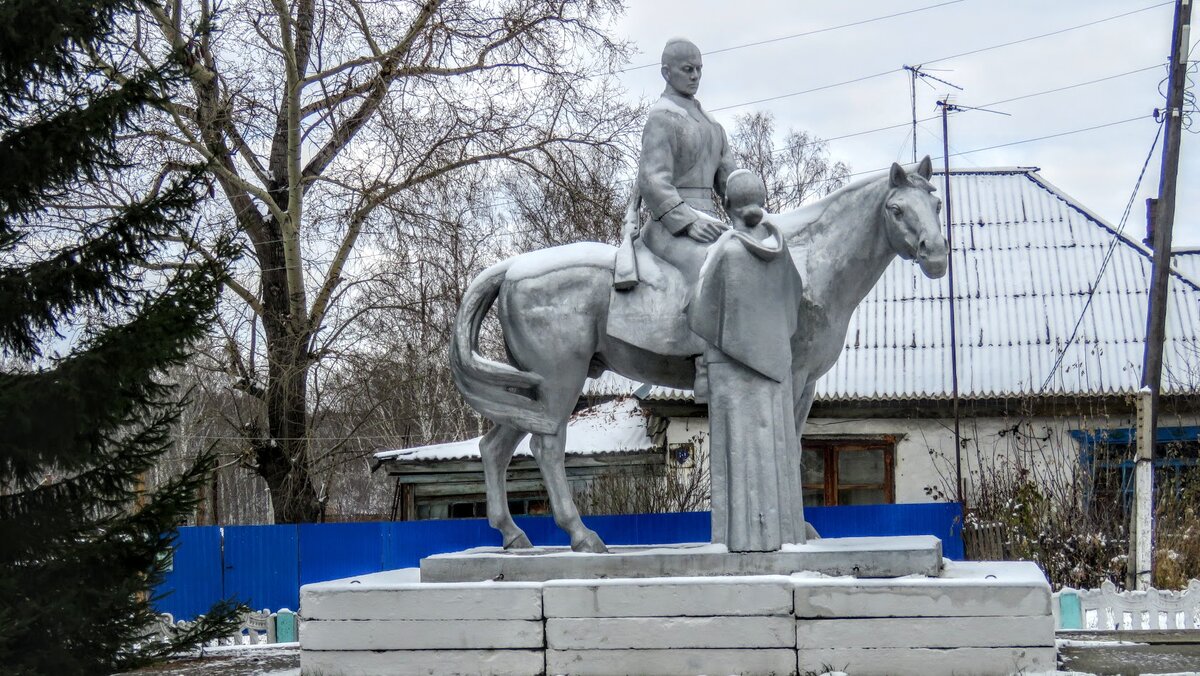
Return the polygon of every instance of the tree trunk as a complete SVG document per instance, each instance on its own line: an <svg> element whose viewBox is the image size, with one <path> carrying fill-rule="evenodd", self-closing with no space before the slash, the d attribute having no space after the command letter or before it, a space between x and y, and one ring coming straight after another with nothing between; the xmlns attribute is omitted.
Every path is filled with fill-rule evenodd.
<svg viewBox="0 0 1200 676"><path fill-rule="evenodd" d="M271 495L274 523L317 522L320 516L320 500L309 470L307 427L307 374L311 361L308 349L308 334L296 327L306 318L294 318L289 315L288 280L282 246L277 241L260 249L263 278L262 298L264 314L263 320L268 356L268 380L266 390L267 438L254 442L258 472L266 482Z"/></svg>

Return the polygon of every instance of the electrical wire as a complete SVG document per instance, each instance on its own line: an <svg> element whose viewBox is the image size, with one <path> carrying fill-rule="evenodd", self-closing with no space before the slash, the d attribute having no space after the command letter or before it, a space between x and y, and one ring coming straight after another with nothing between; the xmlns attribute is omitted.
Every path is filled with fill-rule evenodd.
<svg viewBox="0 0 1200 676"><path fill-rule="evenodd" d="M1110 261L1117 244L1120 240L1147 169L1153 157L1154 151L1162 134L1164 123L1160 121L1153 141L1121 218L1095 278L1090 287L1084 305L1068 339L1064 345L1049 372L1035 396L1039 396L1046 390L1062 363L1068 350L1076 338L1081 325L1088 312L1092 301Z"/></svg>
<svg viewBox="0 0 1200 676"><path fill-rule="evenodd" d="M916 61L923 64L935 63L1006 47L1082 29L1174 3L1169 1L1159 3L1138 9L1050 32L962 52L933 59ZM856 83L903 71L902 67L875 73L795 92L709 109L709 113L779 100Z"/></svg>
<svg viewBox="0 0 1200 676"><path fill-rule="evenodd" d="M959 3L966 0L949 0L949 1L852 22L779 37L771 38L709 51L701 52L702 55L707 56L804 37L872 23L879 21L921 12ZM659 66L660 62L650 62L620 70L614 72L614 74L625 73Z"/></svg>

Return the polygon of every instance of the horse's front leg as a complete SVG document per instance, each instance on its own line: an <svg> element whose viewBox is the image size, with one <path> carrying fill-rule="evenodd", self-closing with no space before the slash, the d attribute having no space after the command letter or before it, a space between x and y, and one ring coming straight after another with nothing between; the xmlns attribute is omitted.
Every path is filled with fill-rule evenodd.
<svg viewBox="0 0 1200 676"><path fill-rule="evenodd" d="M600 537L593 531L584 525L575 504L565 469L565 423L558 433L553 435L534 434L531 438L530 446L541 471L548 494L556 524L570 535L572 550L579 552L602 553L608 551Z"/></svg>

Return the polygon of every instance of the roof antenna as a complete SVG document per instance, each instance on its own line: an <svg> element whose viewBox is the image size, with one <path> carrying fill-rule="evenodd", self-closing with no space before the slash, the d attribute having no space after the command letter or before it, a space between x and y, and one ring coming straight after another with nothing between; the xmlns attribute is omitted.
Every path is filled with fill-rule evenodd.
<svg viewBox="0 0 1200 676"><path fill-rule="evenodd" d="M917 119L916 90L915 86L918 79L931 88L934 87L925 80L932 80L961 91L963 88L938 77L931 75L926 71L945 72L947 69L938 69L926 68L922 65L910 66L904 64L903 69L909 72L910 80L910 95L912 119L912 163L917 163Z"/></svg>

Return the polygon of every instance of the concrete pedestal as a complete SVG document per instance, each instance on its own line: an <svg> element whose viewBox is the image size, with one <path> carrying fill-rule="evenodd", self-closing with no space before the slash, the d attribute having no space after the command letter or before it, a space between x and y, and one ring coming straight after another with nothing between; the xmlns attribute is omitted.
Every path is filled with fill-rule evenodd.
<svg viewBox="0 0 1200 676"><path fill-rule="evenodd" d="M497 547L481 547L460 552L430 556L421 561L421 580L428 582L462 582L488 580L523 581L544 581L562 579L588 579L789 574L799 571L815 572L833 576L846 575L863 578L938 574L942 560L941 542L935 536L915 536L840 538L817 539L802 545L786 545L782 551L731 553L722 545L690 544L651 547L643 546L613 546L607 554L579 554L565 547L539 547L523 550L507 550Z"/></svg>
<svg viewBox="0 0 1200 676"><path fill-rule="evenodd" d="M800 674L837 669L854 674L996 674L1055 670L1055 651L1050 589L1043 574L1033 563L947 563L939 575L870 579L813 574L667 578L565 579L540 582L423 582L416 568L303 586L301 593L301 674L332 676L378 674L736 674Z"/></svg>

